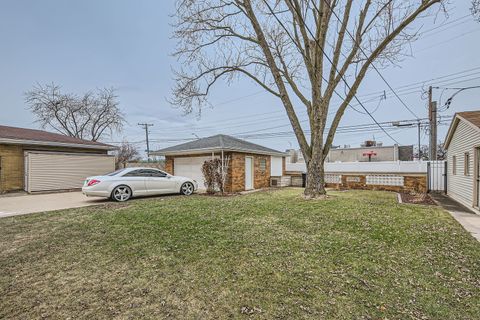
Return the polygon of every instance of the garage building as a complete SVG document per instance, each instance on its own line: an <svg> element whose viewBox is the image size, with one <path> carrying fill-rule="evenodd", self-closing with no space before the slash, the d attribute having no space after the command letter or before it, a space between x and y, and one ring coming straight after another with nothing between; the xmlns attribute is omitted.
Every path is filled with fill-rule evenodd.
<svg viewBox="0 0 480 320"><path fill-rule="evenodd" d="M226 135L215 135L156 151L151 154L165 156L165 170L171 174L175 175L188 177L197 181L200 189L205 189L204 180L202 172L202 166L205 161L216 157L221 158L222 156L229 159L229 165L226 192L236 192L269 187L272 179L282 177L284 173L285 161L285 153L243 140Z"/></svg>
<svg viewBox="0 0 480 320"><path fill-rule="evenodd" d="M108 155L108 151L116 149L116 147L102 143L84 140L40 130L29 129L5 126L0 126L0 193L21 190L32 192L75 189L81 187L86 176L105 174L115 169L115 160L113 156Z"/></svg>
<svg viewBox="0 0 480 320"><path fill-rule="evenodd" d="M450 197L468 207L473 209L480 214L480 111L466 111L455 114L445 140L445 148L448 156L447 165L447 193Z"/></svg>

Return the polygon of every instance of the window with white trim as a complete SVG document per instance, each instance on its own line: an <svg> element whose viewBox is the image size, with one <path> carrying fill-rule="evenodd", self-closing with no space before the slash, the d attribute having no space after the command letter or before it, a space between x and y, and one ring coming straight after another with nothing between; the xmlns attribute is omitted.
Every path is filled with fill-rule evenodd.
<svg viewBox="0 0 480 320"><path fill-rule="evenodd" d="M265 173L266 171L266 160L265 158L261 158L259 162L259 168L262 173Z"/></svg>
<svg viewBox="0 0 480 320"><path fill-rule="evenodd" d="M464 155L464 174L465 176L469 176L470 174L470 156L469 152L466 152Z"/></svg>

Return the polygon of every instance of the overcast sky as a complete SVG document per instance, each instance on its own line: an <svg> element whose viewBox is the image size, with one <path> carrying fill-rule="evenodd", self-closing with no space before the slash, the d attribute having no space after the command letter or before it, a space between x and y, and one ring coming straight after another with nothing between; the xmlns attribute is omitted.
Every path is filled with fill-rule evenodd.
<svg viewBox="0 0 480 320"><path fill-rule="evenodd" d="M174 46L170 16L173 12L173 1L84 0L80 1L50 0L0 0L0 124L31 128L38 128L24 101L24 93L36 83L44 84L54 82L62 86L65 91L79 93L102 87L115 87L128 123L121 134L106 138L104 142L117 142L126 139L136 143L143 150L144 131L138 126L137 122L149 122L155 124L151 129L152 149L162 148L179 142L163 140L191 139L194 133L201 137L217 134L273 133L291 130L280 102L246 79L229 86L221 85L214 89L210 100L214 108L204 110L200 119L194 115L183 116L182 111L174 108L167 102L172 86L172 68L177 62L171 55ZM480 25L469 14L469 1L450 1L449 16L426 20L423 30L435 28L417 41L412 48L413 56L405 58L400 67L391 67L381 72L394 88L415 84L397 91L408 105L421 117L427 117L426 100L422 99L421 89L431 84L426 80L443 77L435 81L443 87L460 87L480 85ZM379 122L414 118L394 96L380 102L380 94L364 96L371 93L386 90L389 95L387 86L372 72L361 88L358 95ZM459 111L480 109L480 90L471 90L462 93L455 99L450 109L440 115L447 116ZM387 144L394 144L383 132L358 134L344 133L336 135L335 144L357 146L365 139L375 138ZM255 139L250 141L281 150L297 146L294 136ZM392 136L402 144L416 144L416 128L393 131ZM368 116L349 109L341 125L353 125L373 122ZM434 98L446 100L454 91L434 90ZM439 127L439 139L443 140L447 127ZM422 143L428 143L428 137L422 132Z"/></svg>

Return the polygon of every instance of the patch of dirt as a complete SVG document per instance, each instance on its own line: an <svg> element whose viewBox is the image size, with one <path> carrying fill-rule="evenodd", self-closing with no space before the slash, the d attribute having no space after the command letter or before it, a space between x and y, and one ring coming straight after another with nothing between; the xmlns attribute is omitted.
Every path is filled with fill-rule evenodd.
<svg viewBox="0 0 480 320"><path fill-rule="evenodd" d="M230 197L242 195L239 193L223 193L225 194L217 193L210 194L208 193L199 193L197 194L201 196L216 197Z"/></svg>
<svg viewBox="0 0 480 320"><path fill-rule="evenodd" d="M403 203L415 204L430 205L437 205L430 196L431 195L425 194L418 194L400 193L400 196Z"/></svg>
<svg viewBox="0 0 480 320"><path fill-rule="evenodd" d="M302 194L301 197L303 200L310 201L322 201L329 200L333 197L330 195L326 195L328 194L322 195L321 195L317 197L305 196L307 195Z"/></svg>

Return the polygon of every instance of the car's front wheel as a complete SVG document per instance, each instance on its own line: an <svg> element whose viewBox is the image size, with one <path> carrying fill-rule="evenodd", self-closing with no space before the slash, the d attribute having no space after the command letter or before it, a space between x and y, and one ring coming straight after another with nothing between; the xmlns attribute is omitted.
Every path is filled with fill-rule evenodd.
<svg viewBox="0 0 480 320"><path fill-rule="evenodd" d="M123 202L128 200L130 199L132 195L132 191L129 186L121 185L114 188L111 195L112 200L119 202Z"/></svg>
<svg viewBox="0 0 480 320"><path fill-rule="evenodd" d="M183 195L189 195L193 194L194 190L194 187L192 183L190 182L186 182L182 184L180 192Z"/></svg>

